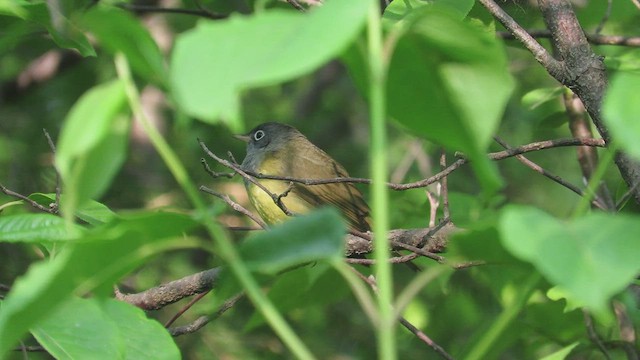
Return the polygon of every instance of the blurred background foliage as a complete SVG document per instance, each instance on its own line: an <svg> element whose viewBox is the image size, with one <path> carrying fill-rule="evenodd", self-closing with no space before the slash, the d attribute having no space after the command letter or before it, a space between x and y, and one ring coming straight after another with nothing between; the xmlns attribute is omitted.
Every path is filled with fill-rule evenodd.
<svg viewBox="0 0 640 360"><path fill-rule="evenodd" d="M61 130L62 121L75 101L91 87L115 76L111 54L97 47L97 57L83 57L72 51L61 50L40 28L0 15L0 183L21 194L54 191L53 156L41 129L45 129L56 139ZM366 103L342 62L335 60L308 74L282 84L244 91L241 109L247 130L267 120L290 123L345 166L353 177L368 177L368 123ZM425 287L407 309L405 316L453 355L463 354L518 292L532 268L522 263L513 266L487 265L457 271ZM472 225L478 228L473 240L481 244L472 255L482 259L481 253L504 262L508 257L496 241L495 231L481 226L495 221L496 208L508 203L533 205L561 218L569 215L579 200L577 195L526 168L513 158L498 162L498 168L506 186L488 202L480 199L480 187L467 165L448 177L452 217L458 226ZM320 359L367 359L375 357L374 332L346 284L331 271L323 274L285 313L299 335ZM164 89L140 82L143 104L196 183L214 188L248 205L241 179L211 179L203 170L199 159L204 156L196 140L201 138L216 154L224 156L229 150L239 162L244 156L244 144L234 139L232 131L223 124L205 124L176 112ZM510 72L517 81L497 134L513 146L545 139L571 137L559 91L546 102L525 101L526 95L533 91L558 87L532 56L513 40L506 40ZM256 318L251 303L242 299L234 308L199 331L176 339L185 359L279 359L291 356L270 328ZM516 359L540 358L585 337L584 319L580 310L564 311L564 300L553 302L537 289L524 314L510 326L489 358ZM126 163L100 201L116 211L131 209L183 208L189 205L178 186L141 131L133 126ZM393 182L411 182L438 173L441 148L411 135L400 125L392 121L388 125L389 147L389 173ZM219 259L202 250L181 250L163 254L128 276L122 285L124 290L140 291L220 264ZM391 228L427 227L429 218L429 203L423 189L391 193ZM151 32L167 57L176 35L194 26L198 17L179 14L139 13L138 18ZM42 253L32 245L0 243L0 284L11 284ZM561 148L528 154L529 159L575 185L583 183L574 148ZM200 4L215 13L248 13L257 8L291 8L285 1L183 1L141 2L134 5L182 7L196 9ZM640 15L630 1L614 1L610 17L603 28L603 34L639 34ZM500 3L525 29L545 28L538 11L528 0ZM603 18L607 2L582 0L574 3L585 31L592 33ZM434 353L401 327L399 332L400 359L434 358ZM611 73L630 61L639 61L638 49L598 45L595 51L606 56ZM178 322L187 323L214 310L223 299L215 291L188 311ZM229 226L251 225L248 220L203 194L207 201L222 211L219 220ZM609 169L606 180L616 195L627 189L614 168ZM453 242L445 257L466 259L464 243L471 240L461 238ZM400 266L395 268L396 288L401 290L415 274ZM163 322L169 319L188 299L149 315ZM488 24L494 21L478 3L468 16ZM296 284L296 271L278 278L273 288ZM584 358L596 358L593 347L583 345ZM425 268L433 262L421 257L415 262ZM246 234L235 231L232 236L239 242ZM12 199L0 193L0 204ZM624 211L636 212L638 208L631 204ZM10 207L3 215L19 211ZM502 150L496 143L490 150ZM368 187L359 186L367 196Z"/></svg>

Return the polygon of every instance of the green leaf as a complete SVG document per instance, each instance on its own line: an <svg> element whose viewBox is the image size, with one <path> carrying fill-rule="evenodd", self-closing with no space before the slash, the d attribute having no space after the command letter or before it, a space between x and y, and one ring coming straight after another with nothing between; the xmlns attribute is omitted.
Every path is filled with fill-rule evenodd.
<svg viewBox="0 0 640 360"><path fill-rule="evenodd" d="M115 213L105 205L96 201L89 200L75 212L75 216L84 221L92 225L99 225L108 222L117 216ZM55 202L55 194L51 193L34 193L29 195L29 199L33 200L44 206L49 206L50 204ZM63 193L61 197L65 196Z"/></svg>
<svg viewBox="0 0 640 360"><path fill-rule="evenodd" d="M575 347L579 345L579 342L575 342L571 344L570 344L555 352L540 359L543 360L563 360L567 358L567 357Z"/></svg>
<svg viewBox="0 0 640 360"><path fill-rule="evenodd" d="M0 0L0 15L14 16L23 19L27 18L27 11L21 6L21 2L13 0Z"/></svg>
<svg viewBox="0 0 640 360"><path fill-rule="evenodd" d="M386 7L383 16L383 22L388 25L392 25L399 21L411 16L419 16L420 11L427 7L431 10L449 11L454 17L460 20L467 16L467 15L474 5L474 0L440 0L436 1L430 0L402 0L400 1L394 1Z"/></svg>
<svg viewBox="0 0 640 360"><path fill-rule="evenodd" d="M94 299L71 298L37 326L30 330L41 345L51 354L58 359L79 359L83 358L100 359L112 359L116 358L131 359L180 359L180 353L174 341L164 327L156 321L147 318L143 311L129 304L111 299L101 301Z"/></svg>
<svg viewBox="0 0 640 360"><path fill-rule="evenodd" d="M162 54L148 31L137 18L130 13L113 7L101 6L94 6L91 10L85 13L79 20L80 24L94 35L103 47L113 55L119 52L124 54L135 73L147 81L165 86L167 73Z"/></svg>
<svg viewBox="0 0 640 360"><path fill-rule="evenodd" d="M637 240L637 236L640 232L640 218L618 214L595 213L572 221L561 221L535 208L510 206L504 209L500 222L501 239L507 250L517 257L531 263L551 282L566 292L574 300L596 311L603 311L610 297L620 291L633 280L640 270L640 263L637 256L640 252L640 244Z"/></svg>
<svg viewBox="0 0 640 360"><path fill-rule="evenodd" d="M124 275L134 269L151 256L167 250L191 247L195 245L194 241L184 237L184 233L198 224L188 216L172 213L149 213L145 212L122 216L108 224L87 231L82 239L68 244L55 258L32 265L27 273L16 281L6 297L0 310L0 359L23 336L28 329L36 326L44 317L73 294L83 295L89 292L98 295L111 295L113 284Z"/></svg>
<svg viewBox="0 0 640 360"><path fill-rule="evenodd" d="M62 200L62 205L63 214L73 214L77 209L85 204L89 199L99 197L106 189L124 161L126 154L126 148L130 123L127 117L121 115L125 109L126 99L123 86L119 81L114 81L94 87L82 96L71 110L65 121L56 154L56 164L65 184L65 196Z"/></svg>
<svg viewBox="0 0 640 360"><path fill-rule="evenodd" d="M308 73L337 55L354 39L363 26L369 6L368 0L355 0L347 1L333 0L307 13L292 11L271 10L248 16L233 16L228 19L214 22L201 21L195 29L178 36L172 57L171 70L171 80L177 102L187 114L212 123L221 119L229 124L236 131L240 131L242 126L236 120L239 110L239 97L242 91L250 88L271 85Z"/></svg>
<svg viewBox="0 0 640 360"><path fill-rule="evenodd" d="M76 232L67 230L64 219L57 216L49 214L16 214L18 215L0 216L0 241L9 242L23 242L34 243L60 241L73 239ZM74 225L76 231L81 231L82 227Z"/></svg>
<svg viewBox="0 0 640 360"><path fill-rule="evenodd" d="M253 271L269 274L275 274L284 269L309 262L342 257L344 253L344 238L346 229L343 220L334 208L324 208L306 215L294 218L268 230L247 238L240 248L240 252L248 268Z"/></svg>
<svg viewBox="0 0 640 360"><path fill-rule="evenodd" d="M444 146L450 150L461 151L472 160L471 164L485 190L492 192L501 182L495 167L486 157L485 152L498 125L507 102L514 86L513 81L507 70L507 63L503 45L495 37L477 24L460 21L446 12L424 9L419 17L412 17L412 24L407 27L406 34L398 41L390 63L387 89L390 115L418 135Z"/></svg>
<svg viewBox="0 0 640 360"><path fill-rule="evenodd" d="M108 316L117 326L120 340L124 343L125 359L181 359L180 352L173 339L167 331L158 321L148 318L142 310L130 304L110 299L102 302L102 308Z"/></svg>
<svg viewBox="0 0 640 360"><path fill-rule="evenodd" d="M640 159L640 143L638 140L640 137L640 123L638 120L638 114L640 114L640 103L637 101L630 101L629 94L636 93L640 87L640 72L619 72L613 78L604 99L603 108L603 115L614 139L619 146L637 159Z"/></svg>
<svg viewBox="0 0 640 360"><path fill-rule="evenodd" d="M54 9L49 10L47 2L34 3L20 2L21 5L26 14L20 13L24 15L24 19L40 25L47 29L55 43L62 48L73 49L77 50L82 56L96 56L95 51L84 34L65 16Z"/></svg>
<svg viewBox="0 0 640 360"><path fill-rule="evenodd" d="M93 299L70 298L37 325L30 329L37 341L56 359L78 359L82 358L105 359L123 358L124 348L123 340L119 338L116 323L101 308L99 302Z"/></svg>

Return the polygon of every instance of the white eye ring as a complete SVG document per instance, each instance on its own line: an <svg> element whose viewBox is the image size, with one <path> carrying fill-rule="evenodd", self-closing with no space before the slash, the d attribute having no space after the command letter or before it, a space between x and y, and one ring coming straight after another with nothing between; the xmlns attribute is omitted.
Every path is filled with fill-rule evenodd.
<svg viewBox="0 0 640 360"><path fill-rule="evenodd" d="M264 131L263 130L259 130L254 133L254 139L257 141L261 140L265 135Z"/></svg>

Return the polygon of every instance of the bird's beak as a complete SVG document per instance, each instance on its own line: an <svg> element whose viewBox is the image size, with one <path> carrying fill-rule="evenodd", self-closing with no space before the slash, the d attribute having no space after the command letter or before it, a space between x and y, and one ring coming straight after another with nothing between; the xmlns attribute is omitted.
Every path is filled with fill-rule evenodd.
<svg viewBox="0 0 640 360"><path fill-rule="evenodd" d="M244 142L248 143L250 140L250 136L248 135L234 135L235 138Z"/></svg>

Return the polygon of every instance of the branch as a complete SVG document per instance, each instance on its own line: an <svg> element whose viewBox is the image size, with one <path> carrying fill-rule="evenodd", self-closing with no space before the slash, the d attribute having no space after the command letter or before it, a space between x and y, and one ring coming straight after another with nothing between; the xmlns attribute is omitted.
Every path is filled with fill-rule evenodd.
<svg viewBox="0 0 640 360"><path fill-rule="evenodd" d="M230 16L227 14L222 14L214 13L205 9L195 10L196 9L174 8L165 8L154 6L133 4L123 3L117 3L116 6L122 9L142 14L147 13L164 13L179 14L197 16L211 19L216 20L228 18Z"/></svg>
<svg viewBox="0 0 640 360"><path fill-rule="evenodd" d="M55 206L48 207L41 205L34 200L30 199L26 196L13 191L7 188L0 182L0 191L7 195L24 201L28 203L33 207L44 212L56 215L58 212L58 208L53 203L51 204Z"/></svg>
<svg viewBox="0 0 640 360"><path fill-rule="evenodd" d="M536 60L554 77L564 72L563 64L552 57L542 45L541 45L523 28L509 15L498 5L492 0L478 0L505 28L531 52Z"/></svg>
<svg viewBox="0 0 640 360"><path fill-rule="evenodd" d="M562 186L567 188L580 196L584 196L584 192L576 186L564 180L560 177L556 175L551 173L532 161L522 155L517 155L516 158L522 163L526 166L546 177ZM591 201L594 206L606 211L608 206L602 204L596 199ZM494 135L494 140L498 143L505 148L510 149L510 146L504 141L500 138Z"/></svg>
<svg viewBox="0 0 640 360"><path fill-rule="evenodd" d="M280 176L268 175L243 171L239 166L217 156L210 151L203 142L199 140L200 144L207 154L222 165L234 170L244 178L257 185L273 198L275 203L278 204L278 195L272 194L254 179L262 179L279 180L310 185L318 185L334 183L351 183L370 184L372 179L364 178L343 177L327 179L304 179L285 176ZM604 147L605 143L603 139L583 138L569 138L565 139L559 139L536 142L509 149L504 151L496 152L487 154L490 160L501 160L521 154L529 152L559 147L576 146L581 146ZM387 183L388 187L393 190L400 191L424 187L439 181L470 160L462 157L438 173L428 178L416 182L400 184L398 183Z"/></svg>
<svg viewBox="0 0 640 360"><path fill-rule="evenodd" d="M145 310L157 310L192 295L202 293L208 291L213 288L220 275L221 269L218 267L203 271L150 289L136 294L124 294L116 289L116 299L130 303Z"/></svg>
<svg viewBox="0 0 640 360"><path fill-rule="evenodd" d="M169 333L174 337L195 332L197 331L208 323L218 318L228 310L235 305L237 301L244 297L244 293L240 293L225 301L218 309L213 315L200 317L190 324L184 326L169 328Z"/></svg>
<svg viewBox="0 0 640 360"><path fill-rule="evenodd" d="M640 47L640 37L632 37L616 35L586 34L585 34L588 41L595 45L608 45L617 46ZM531 29L526 31L532 38L545 38L549 39L553 36L550 31L546 30ZM511 33L499 31L497 35L503 39L508 40L518 39Z"/></svg>

